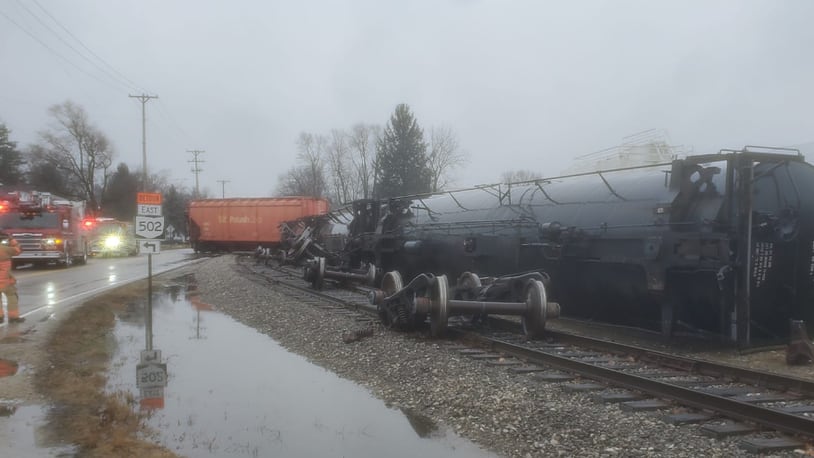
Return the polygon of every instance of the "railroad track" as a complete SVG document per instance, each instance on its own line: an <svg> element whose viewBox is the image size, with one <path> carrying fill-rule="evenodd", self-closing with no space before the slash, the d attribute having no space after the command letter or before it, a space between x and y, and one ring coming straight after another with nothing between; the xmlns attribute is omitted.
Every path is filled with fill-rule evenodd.
<svg viewBox="0 0 814 458"><path fill-rule="evenodd" d="M549 330L546 341L527 341L516 321L496 319L493 326L475 326L462 319L458 325L450 323L450 331L456 351L476 359L488 361L518 373L526 373L542 381L565 382L564 389L576 391L596 391L595 400L602 402L615 402L629 410L657 410L683 408L686 412L666 414L663 419L675 424L701 424L701 432L714 436L747 435L741 442L746 449L762 452L788 448L803 448L814 439L814 381L727 365L625 344ZM243 268L291 296L312 305L348 308L366 314L376 315L375 306L370 305L367 298L370 289L356 287L348 288L328 287L320 291L313 290L299 271L286 267L264 266L242 259L240 263ZM775 431L788 434L752 435L748 433Z"/></svg>

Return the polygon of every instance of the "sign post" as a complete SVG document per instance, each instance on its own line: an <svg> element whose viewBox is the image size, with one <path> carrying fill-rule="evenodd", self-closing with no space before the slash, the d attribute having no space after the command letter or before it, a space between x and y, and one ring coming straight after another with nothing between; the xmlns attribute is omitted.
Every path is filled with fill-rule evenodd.
<svg viewBox="0 0 814 458"><path fill-rule="evenodd" d="M163 388L167 382L167 375L166 364L162 363L160 350L154 350L152 339L152 255L160 252L160 246L164 231L164 218L162 214L162 195L158 193L137 193L137 205L138 211L135 220L135 233L139 246L139 253L147 253L148 263L148 289L147 304L145 313L146 347L141 356L141 363L137 367L137 385L142 391L142 401L160 399L160 403L163 407Z"/></svg>
<svg viewBox="0 0 814 458"><path fill-rule="evenodd" d="M136 385L140 391L140 405L142 409L155 409L164 407L164 389L167 385L167 374L166 363L161 363L161 354L160 350L142 350L140 362L136 368Z"/></svg>

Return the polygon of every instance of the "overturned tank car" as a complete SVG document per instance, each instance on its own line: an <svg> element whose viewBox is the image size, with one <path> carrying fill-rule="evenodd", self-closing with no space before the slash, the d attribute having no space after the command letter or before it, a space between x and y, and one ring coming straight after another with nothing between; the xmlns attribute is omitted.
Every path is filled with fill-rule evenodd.
<svg viewBox="0 0 814 458"><path fill-rule="evenodd" d="M360 205L350 223L341 266L358 269L362 264L378 266L376 282L381 288L372 296L385 323L403 328L429 317L434 334L440 334L450 315L481 313L522 315L528 335L539 336L546 320L557 316L561 307L565 315L654 329L668 336L678 332L712 333L746 346L787 339L790 319L814 322L814 169L797 150L750 147L714 154L693 156L668 163L504 184Z"/></svg>

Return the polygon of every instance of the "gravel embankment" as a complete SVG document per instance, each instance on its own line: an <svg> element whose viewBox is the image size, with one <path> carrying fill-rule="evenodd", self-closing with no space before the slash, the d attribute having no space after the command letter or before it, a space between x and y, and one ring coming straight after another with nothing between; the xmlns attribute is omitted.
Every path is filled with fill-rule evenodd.
<svg viewBox="0 0 814 458"><path fill-rule="evenodd" d="M402 334L385 330L376 325L372 336L350 343L343 343L342 334L362 327L353 317L325 311L316 307L296 303L265 285L243 277L238 271L234 256L221 256L196 265L194 271L203 300L239 321L272 337L291 351L305 356L315 363L369 388L373 394L395 408L409 409L424 415L488 449L507 457L568 456L667 456L686 457L709 456L750 456L737 445L737 439L717 440L701 435L696 426L674 426L660 420L657 413L631 413L620 410L618 405L595 403L590 393L567 393L560 384L540 383L529 375L516 375L502 368L462 356L446 341L435 341L418 334ZM796 456L793 451L779 456Z"/></svg>

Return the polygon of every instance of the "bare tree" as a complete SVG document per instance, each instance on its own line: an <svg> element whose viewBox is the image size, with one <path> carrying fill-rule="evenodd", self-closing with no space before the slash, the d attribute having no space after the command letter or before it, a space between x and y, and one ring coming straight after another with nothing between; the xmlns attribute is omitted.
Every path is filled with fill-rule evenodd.
<svg viewBox="0 0 814 458"><path fill-rule="evenodd" d="M516 170L512 171L506 171L501 174L501 182L506 183L514 183L518 182L536 180L534 179L542 178L542 176L539 172L535 172L527 170Z"/></svg>
<svg viewBox="0 0 814 458"><path fill-rule="evenodd" d="M367 199L372 198L373 190L376 182L375 169L375 145L381 133L381 127L377 125L371 125L359 123L353 126L349 138L349 144L352 151L352 162L354 167L358 188L357 198Z"/></svg>
<svg viewBox="0 0 814 458"><path fill-rule="evenodd" d="M298 158L303 165L296 166L280 176L277 190L278 194L291 196L295 195L304 196L322 197L326 196L326 183L323 156L327 139L323 136L302 132L297 140Z"/></svg>
<svg viewBox="0 0 814 458"><path fill-rule="evenodd" d="M353 166L350 155L349 138L347 133L342 130L336 129L331 130L331 139L326 148L326 153L329 165L332 188L333 200L338 203L344 203L354 200L357 193L354 185L353 174Z"/></svg>
<svg viewBox="0 0 814 458"><path fill-rule="evenodd" d="M278 185L275 192L276 195L285 196L314 196L312 193L315 188L325 188L325 183L314 183L314 177L307 166L297 166L290 169L286 172L278 177ZM323 196L322 193L317 196ZM318 176L316 179L319 180Z"/></svg>
<svg viewBox="0 0 814 458"><path fill-rule="evenodd" d="M88 201L88 207L95 210L109 180L114 153L112 146L106 136L88 120L87 112L80 106L70 101L49 108L49 114L55 119L55 124L49 129L39 133L40 143L31 148L32 157L52 165L68 174L68 182L74 185L74 196Z"/></svg>
<svg viewBox="0 0 814 458"><path fill-rule="evenodd" d="M431 176L431 191L435 192L443 190L446 186L452 182L451 175L452 170L465 164L468 155L460 149L459 143L457 137L451 128L447 126L431 127L429 142L428 155L428 166Z"/></svg>

